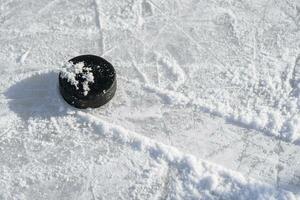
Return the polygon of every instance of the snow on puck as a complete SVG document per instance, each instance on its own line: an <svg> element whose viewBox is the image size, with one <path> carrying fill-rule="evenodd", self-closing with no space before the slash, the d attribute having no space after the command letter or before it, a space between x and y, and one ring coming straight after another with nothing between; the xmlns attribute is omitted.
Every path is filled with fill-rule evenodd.
<svg viewBox="0 0 300 200"><path fill-rule="evenodd" d="M93 55L80 55L82 56L75 57L70 60L64 65L59 74L59 89L62 96L66 102L73 106L77 108L96 108L101 106L105 104L110 101L113 97L115 93L116 89L116 74L115 70L111 64L103 58Z"/></svg>

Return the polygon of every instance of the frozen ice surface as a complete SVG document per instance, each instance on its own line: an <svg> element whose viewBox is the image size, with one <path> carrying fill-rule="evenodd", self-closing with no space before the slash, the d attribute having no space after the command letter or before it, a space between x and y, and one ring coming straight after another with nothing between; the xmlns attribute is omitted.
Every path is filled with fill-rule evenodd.
<svg viewBox="0 0 300 200"><path fill-rule="evenodd" d="M238 1L204 0L200 1L190 0L127 0L115 1L93 0L38 0L0 0L0 195L0 199L300 199L300 2L296 0L244 0ZM57 90L58 72L62 63L81 54L94 54L102 56L113 64L117 70L118 88L114 99L108 104L98 109L78 110L67 105L61 98Z"/></svg>

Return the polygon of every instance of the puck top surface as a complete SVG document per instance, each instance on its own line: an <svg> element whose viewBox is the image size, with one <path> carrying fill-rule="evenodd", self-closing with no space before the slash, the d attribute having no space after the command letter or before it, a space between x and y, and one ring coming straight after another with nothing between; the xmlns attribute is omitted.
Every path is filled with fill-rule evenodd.
<svg viewBox="0 0 300 200"><path fill-rule="evenodd" d="M102 58L97 56L91 55L83 55L73 58L66 63L59 74L59 85L60 91L64 99L70 104L78 108L85 108L90 107L94 108L103 105L109 101L114 95L116 88L116 73L114 68L109 62Z"/></svg>

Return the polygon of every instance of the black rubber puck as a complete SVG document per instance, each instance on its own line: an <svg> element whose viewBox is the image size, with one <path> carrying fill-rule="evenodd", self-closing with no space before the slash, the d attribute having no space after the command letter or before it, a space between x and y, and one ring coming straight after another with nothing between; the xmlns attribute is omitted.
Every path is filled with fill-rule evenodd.
<svg viewBox="0 0 300 200"><path fill-rule="evenodd" d="M59 74L59 89L62 96L66 102L73 106L77 108L96 108L101 106L105 104L111 100L115 94L117 85L116 80L116 74L115 70L111 64L103 58L93 55L82 55L69 60L68 62L63 68Z"/></svg>

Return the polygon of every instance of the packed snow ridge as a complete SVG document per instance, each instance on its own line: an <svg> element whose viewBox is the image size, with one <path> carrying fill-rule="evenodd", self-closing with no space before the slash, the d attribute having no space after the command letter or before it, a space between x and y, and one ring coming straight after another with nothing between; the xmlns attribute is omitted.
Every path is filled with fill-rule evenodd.
<svg viewBox="0 0 300 200"><path fill-rule="evenodd" d="M61 70L61 72L60 76L68 80L68 82L75 86L78 91L79 87L78 88L79 81L75 78L80 74L82 74L82 78L85 80L82 82L83 92L84 96L86 96L90 90L89 85L89 83L94 83L94 77L92 71L93 70L89 67L85 67L84 62L81 62L74 64L71 62L67 62Z"/></svg>
<svg viewBox="0 0 300 200"><path fill-rule="evenodd" d="M175 169L180 177L178 182L169 184L181 184L176 191L172 195L174 199L246 199L278 199L293 200L297 198L293 193L273 187L250 178L246 178L239 173L224 168L204 160L199 160L191 155L183 153L171 146L166 145L114 124L105 121L90 114L80 111L75 113L80 119L83 122L87 123L89 127L93 127L97 133L106 138L114 141L125 146L128 146L137 151L147 155L159 163L166 162L169 167ZM188 192L188 198L186 195L186 189Z"/></svg>

